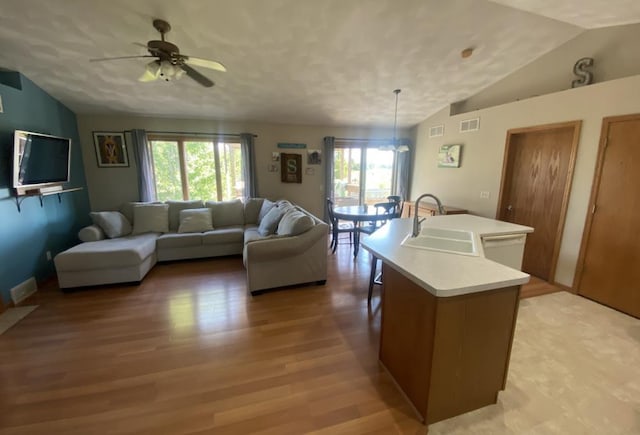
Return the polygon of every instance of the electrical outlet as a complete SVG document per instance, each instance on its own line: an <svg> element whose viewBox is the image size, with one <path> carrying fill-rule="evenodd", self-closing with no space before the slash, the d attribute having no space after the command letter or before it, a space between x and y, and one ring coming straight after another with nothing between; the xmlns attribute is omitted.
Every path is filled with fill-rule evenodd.
<svg viewBox="0 0 640 435"><path fill-rule="evenodd" d="M480 194L480 198L486 199L490 198L490 192L488 191L481 191Z"/></svg>
<svg viewBox="0 0 640 435"><path fill-rule="evenodd" d="M46 251L46 257L47 261L51 261L52 259L51 251Z"/></svg>
<svg viewBox="0 0 640 435"><path fill-rule="evenodd" d="M0 113L3 113L3 108L2 97L0 94Z"/></svg>

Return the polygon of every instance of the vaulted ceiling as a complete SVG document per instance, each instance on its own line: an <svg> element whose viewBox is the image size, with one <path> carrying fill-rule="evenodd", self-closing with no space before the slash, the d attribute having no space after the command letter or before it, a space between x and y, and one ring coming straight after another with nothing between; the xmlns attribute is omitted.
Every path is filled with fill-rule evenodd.
<svg viewBox="0 0 640 435"><path fill-rule="evenodd" d="M454 101L465 99L581 33L584 29L640 21L640 2L636 0L583 1L573 0L222 0L121 0L99 1L73 0L24 0L2 2L0 20L0 67L19 71L77 113L125 113L170 117L240 120L319 125L389 125L393 122L394 88L402 88L397 122L402 126L414 125ZM133 42L145 43L159 36L151 24L154 17L168 20L173 28L166 38L179 46L183 53L224 62L227 73L198 69L217 84L206 89L184 76L180 81L143 83L137 81L149 59L130 59L90 64L89 58L148 54ZM460 51L470 46L475 49L473 56L462 60Z"/></svg>

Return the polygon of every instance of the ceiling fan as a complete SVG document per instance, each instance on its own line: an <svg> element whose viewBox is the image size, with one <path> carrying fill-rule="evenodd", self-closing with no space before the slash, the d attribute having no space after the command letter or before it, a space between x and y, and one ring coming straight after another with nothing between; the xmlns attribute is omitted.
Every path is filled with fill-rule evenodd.
<svg viewBox="0 0 640 435"><path fill-rule="evenodd" d="M171 30L171 26L167 21L159 19L153 19L153 26L161 34L161 40L150 40L147 44L133 43L147 49L150 55L127 56L90 59L90 62L94 62L125 59L140 58L156 58L146 65L145 71L138 81L146 82L161 79L167 81L178 79L185 73L189 77L205 87L212 87L215 83L192 67L193 66L207 68L218 71L225 72L226 70L225 66L219 62L185 55L180 53L179 49L176 45L165 40L165 34Z"/></svg>

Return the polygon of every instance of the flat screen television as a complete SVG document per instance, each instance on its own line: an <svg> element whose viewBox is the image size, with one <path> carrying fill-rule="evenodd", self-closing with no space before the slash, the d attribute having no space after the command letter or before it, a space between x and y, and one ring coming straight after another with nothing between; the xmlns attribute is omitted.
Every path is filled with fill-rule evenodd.
<svg viewBox="0 0 640 435"><path fill-rule="evenodd" d="M70 181L70 161L71 139L19 130L14 132L14 154L13 177L13 186L19 194L42 190L48 187L59 186Z"/></svg>

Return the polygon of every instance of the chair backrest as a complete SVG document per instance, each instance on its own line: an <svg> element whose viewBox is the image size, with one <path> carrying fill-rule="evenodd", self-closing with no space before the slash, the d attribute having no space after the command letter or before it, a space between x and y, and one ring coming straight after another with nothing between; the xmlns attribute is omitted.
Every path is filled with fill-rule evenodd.
<svg viewBox="0 0 640 435"><path fill-rule="evenodd" d="M380 214L379 211L383 209L383 214L388 215L388 219L392 219L396 217L398 204L393 201L385 202L377 203L373 205L376 209L376 214ZM378 226L386 223L387 219L377 220L376 223Z"/></svg>
<svg viewBox="0 0 640 435"><path fill-rule="evenodd" d="M327 210L329 219L332 224L335 222L335 217L333 209L334 205L333 201L329 198L326 198L327 204Z"/></svg>
<svg viewBox="0 0 640 435"><path fill-rule="evenodd" d="M402 214L403 210L404 202L401 196L395 195L391 195L386 198L391 202L395 202L396 204L394 215L394 218L400 218Z"/></svg>

